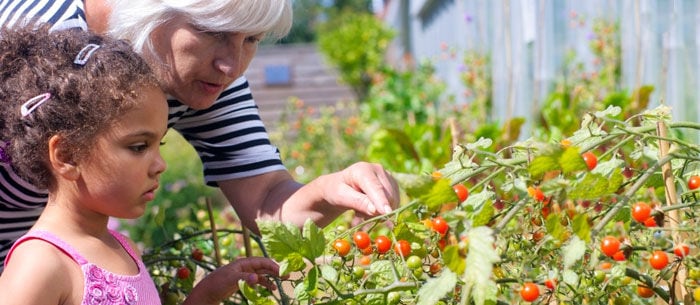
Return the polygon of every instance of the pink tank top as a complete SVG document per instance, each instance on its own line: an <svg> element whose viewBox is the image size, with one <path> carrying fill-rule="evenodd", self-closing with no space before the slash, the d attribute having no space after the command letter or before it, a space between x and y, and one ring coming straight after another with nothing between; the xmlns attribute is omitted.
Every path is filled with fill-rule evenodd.
<svg viewBox="0 0 700 305"><path fill-rule="evenodd" d="M24 241L32 239L44 240L60 249L80 265L84 276L84 286L83 305L97 304L104 305L154 305L161 304L157 289L144 264L137 256L124 237L120 233L109 230L138 265L139 271L138 275L119 275L105 270L94 264L89 262L72 247L56 236L46 231L35 230L28 233L16 241L7 256L5 262L7 264L15 247Z"/></svg>

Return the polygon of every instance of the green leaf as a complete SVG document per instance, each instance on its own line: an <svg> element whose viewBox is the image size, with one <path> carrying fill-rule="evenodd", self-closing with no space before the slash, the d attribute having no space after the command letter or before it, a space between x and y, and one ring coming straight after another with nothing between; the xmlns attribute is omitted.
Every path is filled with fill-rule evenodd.
<svg viewBox="0 0 700 305"><path fill-rule="evenodd" d="M418 300L417 305L430 305L437 304L438 301L453 290L457 282L457 275L448 269L442 271L438 277L429 279L422 286L417 293Z"/></svg>
<svg viewBox="0 0 700 305"><path fill-rule="evenodd" d="M306 287L306 291L311 295L315 295L316 289L317 291L318 277L318 270L316 267L312 268L311 268L304 279L304 283Z"/></svg>
<svg viewBox="0 0 700 305"><path fill-rule="evenodd" d="M329 282L333 283L337 281L338 279L338 273L336 269L330 265L320 265L320 269L322 278Z"/></svg>
<svg viewBox="0 0 700 305"><path fill-rule="evenodd" d="M306 264L301 254L297 252L291 252L293 253L288 253L288 255L280 261L280 275L282 276L287 275L291 273L296 271L300 271L306 268Z"/></svg>
<svg viewBox="0 0 700 305"><path fill-rule="evenodd" d="M387 260L379 260L372 263L369 268L370 273L370 277L374 279L376 283L380 286L387 285L392 282L393 282L394 278L392 262Z"/></svg>
<svg viewBox="0 0 700 305"><path fill-rule="evenodd" d="M574 187L569 194L570 199L593 200L599 198L610 193L608 192L609 182L607 178L599 174L587 173L582 180L577 183Z"/></svg>
<svg viewBox="0 0 700 305"><path fill-rule="evenodd" d="M262 243L273 258L278 261L282 261L288 256L293 253L297 253L303 247L303 240L299 228L291 224L284 224L274 221L263 221L257 221L262 238Z"/></svg>
<svg viewBox="0 0 700 305"><path fill-rule="evenodd" d="M562 240L565 236L564 234L566 230L564 226L561 223L561 217L557 214L552 213L548 215L546 219L545 226L548 233L558 240Z"/></svg>
<svg viewBox="0 0 700 305"><path fill-rule="evenodd" d="M448 245L443 249L442 257L446 267L454 272L459 274L463 273L466 267L466 262L464 258L459 255L459 248L454 245Z"/></svg>
<svg viewBox="0 0 700 305"><path fill-rule="evenodd" d="M401 173L392 173L397 182L400 188L404 190L408 196L413 198L417 198L430 190L434 183L433 178L429 175L421 175Z"/></svg>
<svg viewBox="0 0 700 305"><path fill-rule="evenodd" d="M542 178L545 173L552 171L561 169L556 157L548 155L542 155L534 158L529 165L528 170L533 179L538 180Z"/></svg>
<svg viewBox="0 0 700 305"><path fill-rule="evenodd" d="M575 236L569 240L569 241L562 249L563 258L563 262L565 269L569 269L572 266L578 261L583 258L586 248L586 243L582 240Z"/></svg>
<svg viewBox="0 0 700 305"><path fill-rule="evenodd" d="M458 200L449 180L445 179L439 179L433 186L428 193L422 196L420 200L425 203L429 210L435 210L444 204L450 202L455 202Z"/></svg>
<svg viewBox="0 0 700 305"><path fill-rule="evenodd" d="M621 169L618 167L613 170L608 181L608 190L607 188L608 193L614 193L618 191L618 190L622 185L624 181L623 175L621 173Z"/></svg>
<svg viewBox="0 0 700 305"><path fill-rule="evenodd" d="M308 260L313 261L324 254L326 244L326 240L323 232L310 218L305 222L303 230L304 244L305 245L303 253L302 253Z"/></svg>
<svg viewBox="0 0 700 305"><path fill-rule="evenodd" d="M569 147L564 151L559 160L559 164L562 168L562 172L565 174L571 173L579 171L586 170L587 166L585 162L581 156L578 147Z"/></svg>
<svg viewBox="0 0 700 305"><path fill-rule="evenodd" d="M493 206L492 201L488 200L482 205L479 210L474 213L472 217L472 226L474 227L483 226L489 223L489 222L495 213L495 209Z"/></svg>
<svg viewBox="0 0 700 305"><path fill-rule="evenodd" d="M591 230L590 226L588 222L588 218L587 214L578 214L574 216L572 224L572 229L575 235L586 242L590 242L591 238Z"/></svg>
<svg viewBox="0 0 700 305"><path fill-rule="evenodd" d="M487 303L495 303L497 294L497 285L492 279L493 264L499 262L500 258L493 245L494 241L493 233L492 229L485 227L476 227L468 232L469 242L469 249L466 261L466 268L463 278L467 292L474 295L473 300L476 305L482 305Z"/></svg>
<svg viewBox="0 0 700 305"><path fill-rule="evenodd" d="M256 291L254 287L252 287L245 282L245 280L239 280L238 283L239 290L245 297L250 304L255 305L272 305L276 304L272 299L262 296Z"/></svg>

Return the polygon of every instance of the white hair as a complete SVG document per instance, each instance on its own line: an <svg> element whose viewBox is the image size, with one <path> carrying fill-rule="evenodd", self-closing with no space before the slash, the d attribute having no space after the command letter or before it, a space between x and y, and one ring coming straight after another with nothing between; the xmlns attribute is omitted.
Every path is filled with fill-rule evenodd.
<svg viewBox="0 0 700 305"><path fill-rule="evenodd" d="M153 46L150 39L151 33L160 26L176 18L185 18L194 26L204 30L216 32L232 32L256 34L264 33L269 36L276 39L282 38L289 32L292 22L292 7L291 0L108 0L112 10L109 25L109 34L115 37L130 40L135 51L143 55L147 51L154 55Z"/></svg>

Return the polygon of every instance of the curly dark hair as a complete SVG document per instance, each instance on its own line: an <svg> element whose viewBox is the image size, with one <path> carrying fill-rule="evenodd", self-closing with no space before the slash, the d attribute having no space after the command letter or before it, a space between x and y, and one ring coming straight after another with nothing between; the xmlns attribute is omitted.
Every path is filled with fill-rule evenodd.
<svg viewBox="0 0 700 305"><path fill-rule="evenodd" d="M114 39L79 30L49 31L49 25L29 25L25 27L0 29L0 139L7 143L4 153L9 157L12 166L20 176L38 187L49 188L54 182L48 163L48 142L52 136L59 135L66 140L62 143L73 159L84 158L93 146L95 137L104 130L108 128L126 112L134 106L141 91L145 88L159 88L156 78L146 62L133 50L128 42ZM21 105L32 98L48 92L51 98L25 117L20 114ZM100 46L89 58L84 65L74 64L75 56L88 44L96 44Z"/></svg>

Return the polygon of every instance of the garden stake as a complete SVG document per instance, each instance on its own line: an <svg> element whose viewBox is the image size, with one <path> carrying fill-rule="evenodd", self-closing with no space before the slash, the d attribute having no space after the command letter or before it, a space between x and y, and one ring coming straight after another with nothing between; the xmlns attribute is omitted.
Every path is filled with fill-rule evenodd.
<svg viewBox="0 0 700 305"><path fill-rule="evenodd" d="M216 226L214 219L212 205L210 197L206 197L205 201L206 203L209 221L210 223L214 247L214 251L216 263L216 266L219 267L222 265L222 260L220 250L220 245L218 239L218 234Z"/></svg>
<svg viewBox="0 0 700 305"><path fill-rule="evenodd" d="M663 179L665 186L665 194L667 206L672 206L678 202L676 191L674 177L672 173L672 167L670 162L661 165ZM683 300L685 295L683 287L686 277L686 272L685 268L678 268L676 276L672 279L670 295L670 304L676 304L676 300ZM669 153L669 143L662 139L667 137L667 129L662 120L657 123L657 134L659 137L659 159L663 159ZM677 230L679 218L678 210L670 210L668 213L670 217L665 217L665 222L667 222L671 229L671 234L674 244L680 243L682 238Z"/></svg>

